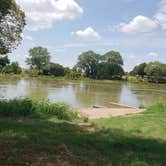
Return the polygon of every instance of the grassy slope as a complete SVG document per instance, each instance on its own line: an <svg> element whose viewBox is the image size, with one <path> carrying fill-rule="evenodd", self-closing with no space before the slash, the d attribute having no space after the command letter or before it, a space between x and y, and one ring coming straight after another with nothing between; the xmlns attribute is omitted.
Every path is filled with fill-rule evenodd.
<svg viewBox="0 0 166 166"><path fill-rule="evenodd" d="M0 165L29 165L33 162L33 165L43 165L56 163L56 165L95 165L104 166L108 165L117 166L165 166L166 162L165 158L166 152L166 112L152 112L154 111L129 117L119 117L108 119L103 119L92 121L97 127L94 132L86 132L75 122L71 123L64 121L60 121L53 118L49 119L25 119L21 120L15 119L0 119Z"/></svg>

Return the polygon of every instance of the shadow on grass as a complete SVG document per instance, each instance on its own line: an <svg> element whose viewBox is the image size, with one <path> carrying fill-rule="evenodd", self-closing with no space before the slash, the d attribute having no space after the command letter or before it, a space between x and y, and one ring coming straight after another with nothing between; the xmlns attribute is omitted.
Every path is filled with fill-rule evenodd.
<svg viewBox="0 0 166 166"><path fill-rule="evenodd" d="M98 130L92 133L84 132L78 125L66 122L52 122L45 120L28 120L24 121L18 120L4 120L0 119L0 165L45 165L49 164L56 165L101 165L124 166L166 166L165 154L166 156L166 142L158 140L145 139L131 135L129 135L123 131L114 129L108 130Z"/></svg>

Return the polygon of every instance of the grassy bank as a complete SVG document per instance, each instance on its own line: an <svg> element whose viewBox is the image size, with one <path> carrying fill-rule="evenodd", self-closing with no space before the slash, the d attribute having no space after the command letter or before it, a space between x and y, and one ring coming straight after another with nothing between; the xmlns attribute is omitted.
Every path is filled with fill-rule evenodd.
<svg viewBox="0 0 166 166"><path fill-rule="evenodd" d="M148 108L147 112L136 115L106 119L101 119L92 121L93 125L87 124L81 124L77 121L71 122L62 120L58 120L55 116L45 116L48 118L12 117L0 118L0 165L33 165L37 166L54 165L83 165L116 166L165 166L166 164L165 156L166 152L166 104L159 104Z"/></svg>
<svg viewBox="0 0 166 166"><path fill-rule="evenodd" d="M142 78L138 77L140 78L138 78L134 76L130 76L124 75L121 80L113 80L115 79L111 80L97 79L92 79L84 77L81 77L77 79L73 79L68 77L59 77L51 76L39 75L33 76L26 74L25 75L24 73L19 75L15 74L0 74L0 79L9 79L13 80L18 79L22 79L20 78L35 80L35 79L43 81L69 81L76 82L83 81L91 83L103 83L101 84L105 83L106 84L113 83L128 82L140 84L150 84L148 85L155 84L166 85L165 83L158 83L148 82L146 79Z"/></svg>
<svg viewBox="0 0 166 166"><path fill-rule="evenodd" d="M51 103L47 101L41 100L23 99L13 99L11 100L1 100L0 103L0 117L12 117L16 118L21 117L25 117L32 118L30 117L40 118L48 116L54 116L58 119L62 120L66 120L71 121L77 118L77 113L68 105L64 103Z"/></svg>

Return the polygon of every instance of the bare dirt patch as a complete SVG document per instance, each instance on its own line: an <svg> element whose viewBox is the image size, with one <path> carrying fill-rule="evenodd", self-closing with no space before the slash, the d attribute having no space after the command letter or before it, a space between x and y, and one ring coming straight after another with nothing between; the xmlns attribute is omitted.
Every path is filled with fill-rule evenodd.
<svg viewBox="0 0 166 166"><path fill-rule="evenodd" d="M140 113L145 111L145 109L131 108L88 108L84 109L79 109L78 111L81 115L89 118L90 119L108 118L112 117L121 116L130 115Z"/></svg>

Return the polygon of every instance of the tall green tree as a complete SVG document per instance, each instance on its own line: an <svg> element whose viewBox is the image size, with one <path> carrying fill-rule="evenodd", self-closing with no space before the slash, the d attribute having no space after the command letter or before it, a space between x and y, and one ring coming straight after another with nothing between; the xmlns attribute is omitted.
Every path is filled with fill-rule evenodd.
<svg viewBox="0 0 166 166"><path fill-rule="evenodd" d="M124 73L124 71L122 67L123 63L123 59L119 52L114 51L110 51L106 53L102 56L101 61L101 62L98 67L98 78L103 79L111 79L115 78L117 79L121 78L121 77Z"/></svg>
<svg viewBox="0 0 166 166"><path fill-rule="evenodd" d="M25 15L24 13L16 3L15 0L0 0L0 54L6 54L10 52L20 44L22 38L21 36L23 29L25 25Z"/></svg>
<svg viewBox="0 0 166 166"><path fill-rule="evenodd" d="M78 58L78 62L76 66L81 70L83 71L86 77L95 78L97 77L97 72L98 66L100 59L100 55L95 53L96 52L90 51L86 52L83 52Z"/></svg>
<svg viewBox="0 0 166 166"><path fill-rule="evenodd" d="M39 47L35 47L29 50L29 58L26 59L26 63L32 67L30 68L38 69L39 71L43 68L50 63L50 54L47 49L48 48Z"/></svg>
<svg viewBox="0 0 166 166"><path fill-rule="evenodd" d="M166 64L161 63L157 61L153 62L150 62L149 65L148 63L145 69L146 74L149 76L159 77L163 77L166 76Z"/></svg>
<svg viewBox="0 0 166 166"><path fill-rule="evenodd" d="M145 69L147 65L146 63L141 63L141 64L134 67L134 69L129 73L132 75L137 76L135 75L141 76L145 76L146 74Z"/></svg>
<svg viewBox="0 0 166 166"><path fill-rule="evenodd" d="M119 52L115 51L110 51L106 53L102 56L103 63L104 62L106 62L112 64L123 65L123 61L122 57Z"/></svg>

